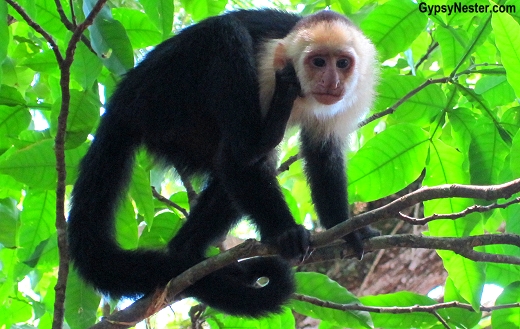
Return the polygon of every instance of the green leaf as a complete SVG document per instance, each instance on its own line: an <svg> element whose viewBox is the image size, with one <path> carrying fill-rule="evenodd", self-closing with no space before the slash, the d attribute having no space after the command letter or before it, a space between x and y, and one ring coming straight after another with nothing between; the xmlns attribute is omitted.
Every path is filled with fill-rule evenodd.
<svg viewBox="0 0 520 329"><path fill-rule="evenodd" d="M483 96L486 101L488 102L491 107L499 106L509 104L515 100L515 94L513 89L507 81L507 77L502 75L490 75L484 76L478 80L475 86L475 92Z"/></svg>
<svg viewBox="0 0 520 329"><path fill-rule="evenodd" d="M27 260L41 242L47 239L57 231L55 226L56 218L55 212L56 208L56 195L55 191L36 190L30 190L23 202L23 211L21 215L20 242L20 247L19 256L22 261Z"/></svg>
<svg viewBox="0 0 520 329"><path fill-rule="evenodd" d="M439 140L433 139L430 149L429 162L426 168L426 173L423 182L423 186L433 186L456 183L461 184L469 184L469 174L464 165L465 158L459 151ZM449 198L445 199L439 199L428 201L424 203L424 210L425 216L429 216L435 213L440 214L459 212L472 205L472 202L466 199L458 198ZM458 236L453 229L449 229L444 225L453 226L453 220L437 220L429 223L428 226L432 235L437 236L446 236L449 232Z"/></svg>
<svg viewBox="0 0 520 329"><path fill-rule="evenodd" d="M76 147L85 141L99 119L100 106L99 97L90 91L89 90L81 91L72 89L70 92L70 96L69 113L67 119L67 129L66 148L70 149ZM51 133L56 136L58 123L58 117L61 110L61 98L52 106L51 121Z"/></svg>
<svg viewBox="0 0 520 329"><path fill-rule="evenodd" d="M495 126L486 122L476 124L472 131L472 139L469 150L470 171L472 184L481 185L500 184L499 175L504 167L505 159L509 152L509 149L501 137Z"/></svg>
<svg viewBox="0 0 520 329"><path fill-rule="evenodd" d="M115 223L117 242L125 249L135 249L138 245L138 223L134 209L131 200L126 196L120 203L117 210L116 217L116 225Z"/></svg>
<svg viewBox="0 0 520 329"><path fill-rule="evenodd" d="M30 68L35 71L58 75L59 68L54 52L50 50L46 50L31 57L24 60L21 64Z"/></svg>
<svg viewBox="0 0 520 329"><path fill-rule="evenodd" d="M453 28L449 26L446 28L440 28L436 31L435 38L439 43L443 59L444 69L445 73L451 73L453 69L457 66L464 56L469 42L469 38L465 30Z"/></svg>
<svg viewBox="0 0 520 329"><path fill-rule="evenodd" d="M111 10L115 19L121 22L125 29L133 48L138 49L150 46L154 46L162 41L162 37L161 34L154 25L150 21L146 14L138 10L127 8L115 8Z"/></svg>
<svg viewBox="0 0 520 329"><path fill-rule="evenodd" d="M2 63L6 57L7 55L7 49L9 45L10 39L9 35L9 31L6 18L2 20L0 20L0 40L2 40L2 42L0 42L0 63ZM8 10L7 8L7 4L4 0L0 4L0 17L7 17ZM1 69L0 71L0 81L1 79Z"/></svg>
<svg viewBox="0 0 520 329"><path fill-rule="evenodd" d="M67 285L65 304L65 318L71 329L82 329L91 327L96 322L97 316L97 312L100 302L100 296L94 291L92 287L86 285L79 277L75 271L71 270L69 273Z"/></svg>
<svg viewBox="0 0 520 329"><path fill-rule="evenodd" d="M359 300L352 294L340 285L323 274L315 273L304 273L300 272L295 274L297 282L297 293L318 298L324 300L342 304L346 304L359 303ZM304 302L293 300L290 306L297 312L311 317L340 325L344 327L365 328L371 328L372 322L367 312L355 311L346 311L346 312L318 306Z"/></svg>
<svg viewBox="0 0 520 329"><path fill-rule="evenodd" d="M0 244L8 248L15 248L17 245L17 240L19 231L20 221L20 212L17 207L17 201L12 198L2 198L0 201Z"/></svg>
<svg viewBox="0 0 520 329"><path fill-rule="evenodd" d="M0 138L17 137L20 132L28 127L31 121L31 114L25 106L17 105L19 106L10 106L0 105Z"/></svg>
<svg viewBox="0 0 520 329"><path fill-rule="evenodd" d="M3 311L0 307L0 313L4 313L1 319L2 321L1 323L7 328L13 328L16 323L21 323L27 321L31 318L33 310L30 303L27 299L20 296L15 298L8 298L8 300L3 303L5 307Z"/></svg>
<svg viewBox="0 0 520 329"><path fill-rule="evenodd" d="M514 137L513 139L511 148L510 153L510 160L509 164L512 172L515 177L520 177L520 131L518 131Z"/></svg>
<svg viewBox="0 0 520 329"><path fill-rule="evenodd" d="M161 31L163 40L169 37L172 31L174 12L174 3L169 0L141 0L140 2L144 8L145 12L158 29Z"/></svg>
<svg viewBox="0 0 520 329"><path fill-rule="evenodd" d="M26 101L17 89L13 87L6 85L0 85L0 105L15 106L22 105L26 106Z"/></svg>
<svg viewBox="0 0 520 329"><path fill-rule="evenodd" d="M372 201L387 196L404 188L418 178L424 168L429 145L428 137L425 131L419 127L411 124L400 124L392 126L368 141L354 156L349 162L348 170L349 184L349 196L356 198L349 201Z"/></svg>
<svg viewBox="0 0 520 329"><path fill-rule="evenodd" d="M93 85L97 79L101 72L103 66L101 60L90 51L83 43L79 43L76 49L73 62L71 68L71 77L83 87L83 89L90 89Z"/></svg>
<svg viewBox="0 0 520 329"><path fill-rule="evenodd" d="M517 327L520 322L520 307L512 307L493 311L491 315L492 323L493 328L512 328ZM520 301L520 282L518 281L506 287L502 293L498 298L495 305L501 305L519 303Z"/></svg>
<svg viewBox="0 0 520 329"><path fill-rule="evenodd" d="M418 313L402 314L378 313L371 313L372 318L374 323L374 327L379 328L401 328L405 329L412 328L422 328L431 326L439 321L431 314ZM383 307L405 307L417 305L423 305L425 306L437 304L435 301L425 296L403 291L397 293L385 294L374 296L365 296L359 298L362 304L366 306ZM442 310L438 313L444 317Z"/></svg>
<svg viewBox="0 0 520 329"><path fill-rule="evenodd" d="M482 313L459 308L448 308L443 310L443 313L447 315L444 319L447 319L449 324L452 324L454 328L474 328L479 322L482 316ZM461 296L454 284L453 280L449 277L447 277L445 285L444 294L444 301L447 302L456 301L467 304L467 300Z"/></svg>
<svg viewBox="0 0 520 329"><path fill-rule="evenodd" d="M20 182L24 183L32 187L44 189L54 189L57 178L56 167L56 162L54 150L54 140L44 140L14 152L5 159L0 160L0 173L8 174ZM87 147L84 143L82 146L65 152L67 173L67 183L69 184L74 181L77 175L77 166L80 160L86 152Z"/></svg>
<svg viewBox="0 0 520 329"><path fill-rule="evenodd" d="M227 3L227 0L200 0L196 1L188 0L181 0L182 7L187 13L192 15L192 16L195 21L199 21L205 18L210 16L214 16L220 14L224 9Z"/></svg>
<svg viewBox="0 0 520 329"><path fill-rule="evenodd" d="M136 203L139 214L143 215L145 221L148 225L152 225L154 217L154 200L151 189L150 182L150 171L145 169L139 165L135 165L133 170L132 179L130 185L130 194L132 198Z"/></svg>
<svg viewBox="0 0 520 329"><path fill-rule="evenodd" d="M445 268L456 289L460 296L470 303L475 311L479 310L483 288L485 281L485 264L472 261L450 251L443 251L438 253L443 260Z"/></svg>
<svg viewBox="0 0 520 329"><path fill-rule="evenodd" d="M428 20L426 15L420 12L417 4L407 0L391 0L377 7L365 18L361 24L361 28L373 42L378 50L379 56L382 61L393 57L400 52L405 51L422 31L425 27Z"/></svg>
<svg viewBox="0 0 520 329"><path fill-rule="evenodd" d="M56 3L52 0L39 0L34 2L36 11L34 16L37 23L47 32L53 36L53 38L63 40L66 34L67 34L67 30L65 26L61 21L60 17L56 8ZM64 13L70 13L70 8L67 2L60 4L63 8Z"/></svg>
<svg viewBox="0 0 520 329"><path fill-rule="evenodd" d="M517 97L520 97L520 49L518 46L520 43L520 24L513 19L509 14L503 13L493 13L491 21L492 26L495 33L495 42L500 52L502 63L506 71L507 79L509 83L515 91Z"/></svg>
<svg viewBox="0 0 520 329"><path fill-rule="evenodd" d="M112 19L103 18L98 16L94 21L94 23L90 28L93 49L99 54L102 54L102 60L104 65L113 73L119 76L125 73L134 66L134 59L132 46L124 28L120 22Z"/></svg>
<svg viewBox="0 0 520 329"><path fill-rule="evenodd" d="M144 229L140 238L139 239L139 247L156 248L160 248L164 247L183 225L184 221L181 220L179 216L172 212L165 211L159 214L153 219L153 225Z"/></svg>
<svg viewBox="0 0 520 329"><path fill-rule="evenodd" d="M433 118L443 111L446 105L446 97L441 89L438 85L433 84L423 89L411 97L397 108L395 112L389 117L389 121L401 123L407 122L422 126L426 126L430 124ZM397 102L401 100L404 96L424 82L424 79L418 77L408 76L388 75L383 78L378 89L378 96L376 108L387 108L393 106Z"/></svg>
<svg viewBox="0 0 520 329"><path fill-rule="evenodd" d="M517 133L520 128L520 106L510 108L502 115L501 122L502 127L513 136Z"/></svg>
<svg viewBox="0 0 520 329"><path fill-rule="evenodd" d="M212 309L207 310L206 313L210 315L207 319L207 323L209 324L211 329L226 329L230 328L259 329L276 329L295 328L295 319L290 309L284 307L281 314L275 314L257 319L251 319L226 315Z"/></svg>
<svg viewBox="0 0 520 329"><path fill-rule="evenodd" d="M475 114L466 108L458 108L458 109L451 111L447 113L449 120L452 126L452 130L451 135L454 139L456 148L464 155L462 156L468 157L470 145L472 141L472 133L477 122Z"/></svg>

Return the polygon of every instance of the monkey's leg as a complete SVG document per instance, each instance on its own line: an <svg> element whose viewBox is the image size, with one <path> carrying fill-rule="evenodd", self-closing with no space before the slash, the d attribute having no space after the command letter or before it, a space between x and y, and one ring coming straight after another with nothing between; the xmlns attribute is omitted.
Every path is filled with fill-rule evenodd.
<svg viewBox="0 0 520 329"><path fill-rule="evenodd" d="M240 214L226 194L219 182L215 179L211 179L209 185L203 190L198 199L196 204L190 212L186 222L181 228L173 239L168 243L169 253L179 253L188 255L194 258L194 263L198 262L205 258L204 253L209 246L225 235L228 231L240 218Z"/></svg>

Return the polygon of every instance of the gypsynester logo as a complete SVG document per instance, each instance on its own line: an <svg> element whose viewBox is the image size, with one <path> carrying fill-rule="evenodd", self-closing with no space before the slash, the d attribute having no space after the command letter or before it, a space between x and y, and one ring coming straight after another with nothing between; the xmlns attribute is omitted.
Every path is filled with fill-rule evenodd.
<svg viewBox="0 0 520 329"><path fill-rule="evenodd" d="M448 15L459 13L516 13L516 5L494 5L488 4L484 5L475 3L476 4L463 4L460 2L454 2L453 4L435 5L429 5L425 2L419 2L419 11L423 13L427 13L429 15L436 15L441 13L445 13Z"/></svg>

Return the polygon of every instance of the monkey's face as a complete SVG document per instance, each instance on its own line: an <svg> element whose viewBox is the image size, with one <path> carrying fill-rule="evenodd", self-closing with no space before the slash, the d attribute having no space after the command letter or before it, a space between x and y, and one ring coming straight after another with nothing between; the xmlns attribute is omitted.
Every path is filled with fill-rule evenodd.
<svg viewBox="0 0 520 329"><path fill-rule="evenodd" d="M348 88L348 83L352 83L351 78L355 62L354 58L350 53L343 51L333 51L325 48L313 50L304 56L303 65L305 74L308 82L305 87L309 90L304 90L318 102L323 105L331 105L341 101L344 97Z"/></svg>

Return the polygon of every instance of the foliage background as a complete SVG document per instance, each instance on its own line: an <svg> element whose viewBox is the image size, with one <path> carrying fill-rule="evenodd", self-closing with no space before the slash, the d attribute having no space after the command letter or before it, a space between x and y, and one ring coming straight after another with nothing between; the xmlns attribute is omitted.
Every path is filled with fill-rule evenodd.
<svg viewBox="0 0 520 329"><path fill-rule="evenodd" d="M136 64L150 48L171 36L173 31L228 9L268 5L306 14L327 7L347 15L372 39L379 52L382 65L378 99L370 113L382 113L361 128L353 140L349 156L349 197L351 202L369 202L393 195L413 183L426 186L445 184L500 184L520 177L520 105L520 0L498 1L517 9L511 13L479 13L475 12L429 15L420 11L418 4L405 0L373 1L276 1L268 3L191 0L178 1L144 0L111 1L102 9L73 53L65 53L76 27L95 6L96 1L7 0L0 3L0 202L0 323L2 328L48 328L59 323L60 289L55 291L58 269L66 268L59 255L58 244L62 202L60 188L60 113L68 106L65 146L67 198L76 177L76 166L88 148L100 116L100 110L122 74ZM397 314L357 311L345 312L303 301L293 301L282 314L259 320L236 319L208 310L199 320L212 328L290 328L296 325L292 311L322 320L319 328L481 328L491 325L497 328L517 327L520 320L520 278L520 266L511 264L468 260L451 251L438 251L448 275L444 289L444 302L458 301L471 307L440 308L432 312L413 312ZM167 170L153 165L145 154L140 153L128 196L124 201L117 217L118 240L126 248L162 246L182 224L183 213L154 198L150 186L154 186L182 208L189 209L187 192L179 178ZM483 234L520 234L520 206L514 202L510 206L485 212L472 212L447 219L431 221L425 234L434 237L459 237ZM335 282L318 273L298 273L299 293L338 303L356 302L383 310L385 306L435 305L439 302L412 292L356 297ZM93 290L83 284L71 270L68 277L65 305L65 323L71 328L90 327L108 309ZM315 216L299 160L280 175L280 182L296 219L313 228ZM424 202L423 215L460 213L475 204L490 205L486 201L467 198L446 198ZM505 289L496 303L510 306L484 313L480 307L483 287L491 282ZM477 250L491 254L520 257L519 243L488 245ZM280 148L282 162L298 152L295 138L288 137ZM188 319L181 316L170 321L167 326L174 328L191 325ZM51 35L56 47L52 48L37 27ZM241 225L235 233L241 237L251 233ZM460 3L490 5L489 1L471 0ZM428 1L428 5L453 4L453 1ZM69 77L64 59L73 59ZM64 97L64 90L70 90L70 97ZM194 181L195 191L202 183Z"/></svg>

